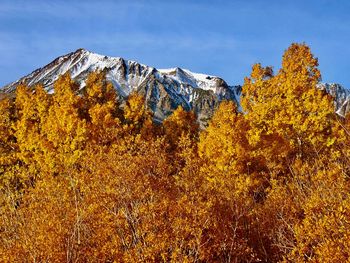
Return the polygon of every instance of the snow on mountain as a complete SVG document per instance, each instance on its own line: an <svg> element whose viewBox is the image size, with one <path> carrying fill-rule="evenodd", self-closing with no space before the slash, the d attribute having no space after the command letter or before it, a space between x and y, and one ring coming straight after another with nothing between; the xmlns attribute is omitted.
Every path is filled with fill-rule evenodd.
<svg viewBox="0 0 350 263"><path fill-rule="evenodd" d="M238 86L231 87L221 78L204 74L194 73L186 69L177 68L167 69L158 69L144 65L132 60L126 60L120 57L112 57L96 54L83 49L79 49L74 52L62 56L56 59L47 65L34 71L30 74L18 80L3 87L3 91L8 92L13 92L20 83L26 83L30 86L41 83L50 92L52 92L53 84L58 77L66 72L70 72L72 78L80 84L83 89L88 74L93 71L102 70L106 72L106 77L114 86L122 100L128 96L133 90L145 95L147 104L150 109L154 111L156 119L163 119L169 115L177 106L182 105L186 110L194 109L200 120L204 121L210 117L217 106L222 99L238 100L237 92Z"/></svg>
<svg viewBox="0 0 350 263"><path fill-rule="evenodd" d="M133 90L145 96L147 105L154 113L155 119L160 121L167 117L175 109L180 105L187 110L193 110L197 113L199 122L203 125L210 118L221 100L225 99L235 101L241 111L240 98L242 89L241 86L230 86L221 78L214 76L192 72L186 69L177 68L163 69L158 69L130 60L126 60L120 57L112 57L96 54L83 49L79 49L74 52L59 57L47 65L34 71L30 74L18 80L3 87L0 91L5 92L12 93L20 83L26 83L30 86L41 83L49 92L53 92L53 84L58 77L66 72L70 72L72 78L80 84L82 89L85 85L85 81L89 73L93 71L100 70L106 72L106 78L114 85L122 103ZM350 91L338 84L330 83L322 83L317 86L323 89L334 97L336 111L339 115L344 116L350 111Z"/></svg>
<svg viewBox="0 0 350 263"><path fill-rule="evenodd" d="M34 71L30 74L4 87L4 90L9 91L14 90L19 83L26 83L30 86L40 83L44 85L49 90L53 88L54 81L58 79L59 76L69 71L72 78L80 82L82 87L84 86L85 77L86 77L88 73L98 70L107 70L107 78L115 84L117 84L117 88L125 85L129 88L132 86L137 86L142 79L144 77L151 73L153 68L140 64L134 61L128 61L118 57L110 57L92 53L83 49L78 49L77 51L67 54L56 59L47 65ZM130 80L123 78L124 75L128 76L128 72L123 72L135 68L135 64L142 72L136 80L131 76ZM123 89L123 93L129 94L131 92Z"/></svg>
<svg viewBox="0 0 350 263"><path fill-rule="evenodd" d="M194 73L186 69L176 68L171 68L169 69L158 69L158 70L161 74L171 78L181 83L185 83L192 86L196 88L200 88L204 90L212 90L213 92L217 92L217 83L216 81L217 77L198 73Z"/></svg>

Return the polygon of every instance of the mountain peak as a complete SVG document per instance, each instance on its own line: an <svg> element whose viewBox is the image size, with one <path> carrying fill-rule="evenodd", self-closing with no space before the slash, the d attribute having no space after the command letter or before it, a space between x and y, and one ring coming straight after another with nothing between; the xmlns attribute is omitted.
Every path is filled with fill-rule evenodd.
<svg viewBox="0 0 350 263"><path fill-rule="evenodd" d="M89 52L87 49L83 48L78 48L74 53L88 52Z"/></svg>

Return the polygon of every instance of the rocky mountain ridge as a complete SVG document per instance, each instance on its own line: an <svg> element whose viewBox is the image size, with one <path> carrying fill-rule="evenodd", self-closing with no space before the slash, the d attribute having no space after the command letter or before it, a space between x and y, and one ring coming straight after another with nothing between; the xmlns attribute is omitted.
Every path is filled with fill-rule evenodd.
<svg viewBox="0 0 350 263"><path fill-rule="evenodd" d="M96 54L83 49L79 49L74 52L68 54L57 58L47 65L34 71L30 74L2 88L4 92L13 92L20 83L26 83L30 86L40 83L50 92L53 90L53 83L63 73L70 72L72 78L78 82L83 89L87 75L92 71L101 70L105 71L107 80L111 82L115 88L121 100L125 99L132 91L137 91L145 96L147 105L155 113L155 119L161 120L165 118L175 109L180 105L187 110L194 110L197 114L200 121L204 121L209 118L221 100L225 99L234 100L239 105L240 86L229 86L223 79L213 76L195 73L188 70L179 68L163 69L158 69L118 57L110 57Z"/></svg>
<svg viewBox="0 0 350 263"><path fill-rule="evenodd" d="M91 71L101 70L105 71L107 80L111 82L117 91L121 101L124 101L131 92L135 91L145 96L147 105L154 113L155 119L160 121L170 115L172 111L180 105L187 110L194 110L198 116L199 123L203 124L211 117L216 108L223 99L234 100L240 109L240 102L241 86L230 86L221 78L214 76L196 73L181 68L159 69L141 64L135 61L130 60L126 60L120 57L111 57L93 53L84 49L79 49L74 52L62 56L57 58L45 66L36 70L24 77L3 87L1 91L7 93L12 93L21 82L31 86L41 83L49 92L53 92L53 83L62 74L69 72L72 78L79 83L81 88L84 88L87 76ZM344 116L350 111L350 91L338 84L330 83L320 83L319 88L325 90L334 97L335 103L335 110L339 115Z"/></svg>

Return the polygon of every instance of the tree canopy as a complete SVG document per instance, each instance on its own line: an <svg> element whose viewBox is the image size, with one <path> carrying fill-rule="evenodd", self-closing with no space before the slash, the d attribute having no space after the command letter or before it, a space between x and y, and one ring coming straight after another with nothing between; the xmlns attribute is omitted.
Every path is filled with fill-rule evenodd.
<svg viewBox="0 0 350 263"><path fill-rule="evenodd" d="M178 108L160 124L153 122L153 116L142 96L133 91L124 103L120 103L115 90L102 71L90 73L83 89L66 73L54 83L54 94L49 93L41 86L18 85L15 98L3 96L0 100L0 262L346 262L349 257L350 215L349 186L350 156L349 117L342 119L334 113L333 97L316 87L321 79L317 61L306 44L293 43L284 53L281 68L275 74L272 68L255 64L249 77L245 77L241 99L242 113L233 101L222 101L205 129L200 130L195 112Z"/></svg>

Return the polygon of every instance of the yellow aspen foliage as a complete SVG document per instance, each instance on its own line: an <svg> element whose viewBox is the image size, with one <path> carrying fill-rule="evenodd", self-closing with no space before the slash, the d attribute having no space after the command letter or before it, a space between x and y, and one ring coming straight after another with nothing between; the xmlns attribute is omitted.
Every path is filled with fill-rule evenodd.
<svg viewBox="0 0 350 263"><path fill-rule="evenodd" d="M172 193L170 180L165 151L162 142L144 142L138 143L138 152L136 153L121 149L122 145L115 145L113 150L107 152L93 153L93 157L97 162L91 163L92 156L88 155L83 166L88 169L81 174L81 186L80 190L83 194L86 207L85 220L87 229L90 236L84 242L85 246L84 255L89 259L131 262L162 262L162 254L166 255L171 252L169 243L173 237L169 232L171 228L167 221L171 219L167 215L170 209L167 196Z"/></svg>
<svg viewBox="0 0 350 263"><path fill-rule="evenodd" d="M344 138L339 145L336 145L342 154L340 156L346 157L348 159L350 156L350 116L348 113L343 120L337 120L341 127L342 137ZM347 167L348 162L345 162L344 165L344 170L345 168L348 172L350 168L350 167Z"/></svg>
<svg viewBox="0 0 350 263"><path fill-rule="evenodd" d="M0 99L0 176L10 167L15 164L17 158L16 157L17 147L14 128L15 116L15 108L14 104L10 99L5 97L5 98Z"/></svg>
<svg viewBox="0 0 350 263"><path fill-rule="evenodd" d="M221 171L233 174L239 174L249 170L250 165L247 160L249 153L249 144L244 132L249 127L242 114L237 112L237 108L233 101L225 101L222 102L209 123L207 129L202 132L200 136L200 141L198 145L200 157L204 158L209 166L212 166Z"/></svg>
<svg viewBox="0 0 350 263"><path fill-rule="evenodd" d="M290 261L297 262L348 262L350 250L350 207L349 184L347 176L345 176L342 169L335 164L327 163L324 169L320 169L311 175L308 191L303 190L308 194L301 206L303 210L304 215L302 219L294 225L294 230L296 242L294 247L286 258Z"/></svg>
<svg viewBox="0 0 350 263"><path fill-rule="evenodd" d="M165 135L168 141L171 146L176 147L179 141L181 136L189 136L191 140L196 140L196 136L198 135L199 125L198 125L195 113L191 111L185 111L180 105L168 118L164 120L163 124Z"/></svg>
<svg viewBox="0 0 350 263"><path fill-rule="evenodd" d="M13 127L14 117L14 106L10 99L8 98L4 98L0 100L0 142L1 140L0 149L1 157L6 158L11 157L9 153L13 151L15 144ZM2 163L6 164L6 161L3 161Z"/></svg>
<svg viewBox="0 0 350 263"><path fill-rule="evenodd" d="M151 112L147 108L145 102L145 98L141 95L133 91L129 96L124 107L124 111L123 115L124 119L124 123L123 127L126 134L133 135L140 134L143 136L152 136L153 130L153 123L152 116Z"/></svg>
<svg viewBox="0 0 350 263"><path fill-rule="evenodd" d="M292 155L302 156L326 150L336 139L332 134L334 107L331 97L316 87L321 77L317 60L312 54L309 47L304 44L293 44L283 53L282 66L277 75L273 75L271 68L263 68L258 64L253 66L253 70L250 77L245 79L243 87L242 107L246 113L245 117L249 121L251 128L248 132L249 143L257 147L257 154L263 155L273 165L277 165L275 160L288 158Z"/></svg>
<svg viewBox="0 0 350 263"><path fill-rule="evenodd" d="M237 112L236 105L232 102L222 102L215 113L206 130L202 132L198 146L199 155L203 163L199 171L202 183L201 195L204 193L210 216L209 220L210 224L209 231L211 239L215 240L207 250L207 256L212 260L217 256L222 262L230 258L242 258L247 261L252 260L258 260L255 253L249 243L247 233L251 231L247 225L250 219L252 209L254 202L254 193L258 185L254 170L260 165L250 167L255 161L249 157L249 147L245 133L248 127L249 127L242 114Z"/></svg>
<svg viewBox="0 0 350 263"><path fill-rule="evenodd" d="M307 165L302 165L299 159L288 168L293 171L289 176L288 180L284 181L274 179L270 179L270 184L266 191L266 196L263 203L254 207L254 216L256 220L252 221L252 226L254 233L252 237L253 242L253 246L260 258L267 262L278 262L288 255L293 249L295 245L295 232L294 228L300 221L303 217L303 210L302 206L309 193L305 190L310 185L310 181L308 177L304 175L301 171L307 171L312 168Z"/></svg>
<svg viewBox="0 0 350 263"><path fill-rule="evenodd" d="M168 155L169 159L169 163L172 163L174 168L174 174L185 165L185 161L181 153L186 149L182 147L196 147L198 139L199 129L195 113L191 111L189 112L185 111L180 105L168 118L164 120L163 125L164 138L167 144Z"/></svg>
<svg viewBox="0 0 350 263"><path fill-rule="evenodd" d="M94 143L100 145L109 145L116 141L122 127L121 126L119 108L117 102L117 95L113 86L111 83L107 82L105 73L101 72L93 72L89 74L86 82L85 93L83 97L84 108L86 117L88 120L89 140Z"/></svg>
<svg viewBox="0 0 350 263"><path fill-rule="evenodd" d="M88 136L87 124L85 119L80 116L80 110L82 107L82 98L77 93L79 87L71 78L69 74L64 74L54 83L54 93L52 97L53 101L48 113L46 122L42 124L51 148L49 152L45 155L46 159L44 163L48 164L50 171L56 173L63 169L63 167L68 167L74 165L79 160L83 153Z"/></svg>
<svg viewBox="0 0 350 263"><path fill-rule="evenodd" d="M85 85L85 95L87 102L90 105L101 104L108 104L108 106L112 108L110 109L116 110L113 104L117 103L116 102L116 97L117 95L113 86L110 82L107 81L106 76L104 72L91 72L88 76Z"/></svg>
<svg viewBox="0 0 350 263"><path fill-rule="evenodd" d="M16 212L18 225L16 230L16 234L13 238L14 242L8 244L6 249L8 250L7 254L13 255L13 262L17 262L25 259L38 262L52 262L73 261L79 260L80 226L81 228L79 198L77 201L77 192L71 179L60 176L47 176L37 180L34 188L30 188L22 198L20 207L18 207Z"/></svg>
<svg viewBox="0 0 350 263"><path fill-rule="evenodd" d="M251 149L246 136L246 132L249 128L249 124L245 119L242 113L237 112L237 108L234 102L222 102L209 123L208 128L201 133L198 145L199 156L203 159L204 163L202 170L204 174L207 174L207 180L216 188L229 191L231 195L234 188L238 194L257 190L259 183L258 172L264 171L260 159L251 155ZM228 187L229 182L235 185L233 189Z"/></svg>
<svg viewBox="0 0 350 263"><path fill-rule="evenodd" d="M19 157L28 167L31 173L35 176L35 174L41 166L45 166L45 157L48 151L50 151L46 135L46 131L44 125L47 120L49 110L52 104L52 101L50 97L46 92L43 87L39 85L32 89L26 86L22 85L16 89L16 97L17 121L15 127L15 134L19 150Z"/></svg>
<svg viewBox="0 0 350 263"><path fill-rule="evenodd" d="M244 81L242 102L243 112L239 112L234 102L223 101L215 112L207 127L200 130L194 113L179 107L161 124L155 124L143 96L133 92L122 106L118 105L117 93L103 72L92 72L83 86L74 82L67 73L54 82L54 93L50 94L41 86L30 88L24 85L18 86L15 98L1 97L0 102L0 262L238 262L348 262L350 253L349 142L350 118L336 118L331 97L317 88L320 77L317 60L305 44L292 44L284 54L281 69L274 75L272 68L254 64L250 77Z"/></svg>
<svg viewBox="0 0 350 263"><path fill-rule="evenodd" d="M180 194L177 199L177 210L175 215L175 219L172 225L178 238L179 247L178 247L173 256L174 262L179 261L192 262L197 259L206 260L206 249L211 246L208 243L211 237L207 233L211 225L211 216L209 211L210 203L205 200L206 196L203 191L203 185L205 182L199 172L202 162L198 157L197 147L187 138L183 136L179 139L178 146L181 150L179 154L185 165L183 165L176 175L176 188L178 188ZM188 241L186 243L181 240L181 238Z"/></svg>

